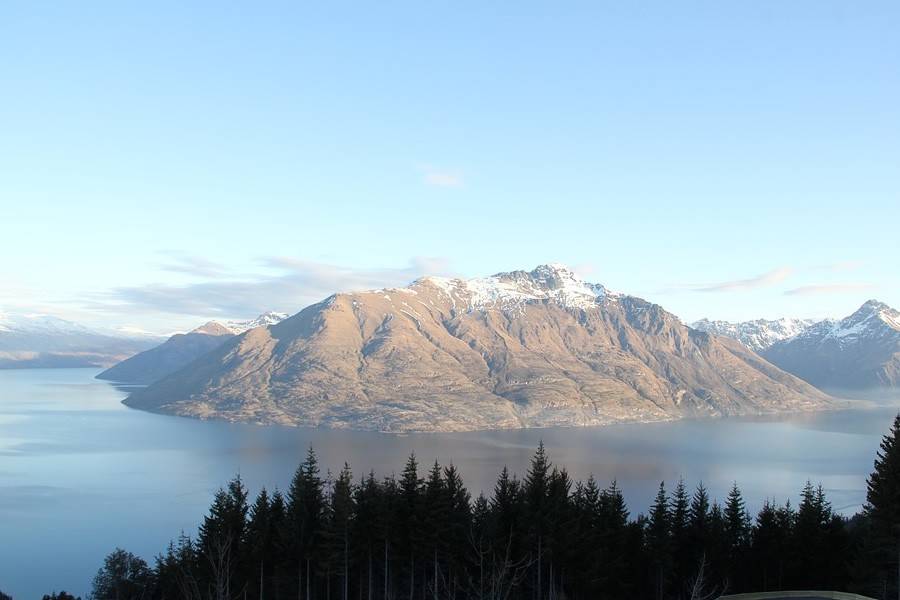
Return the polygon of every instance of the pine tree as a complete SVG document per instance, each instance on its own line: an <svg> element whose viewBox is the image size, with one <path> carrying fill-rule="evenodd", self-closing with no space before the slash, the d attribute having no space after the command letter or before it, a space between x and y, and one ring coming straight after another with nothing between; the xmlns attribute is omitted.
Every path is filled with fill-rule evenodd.
<svg viewBox="0 0 900 600"><path fill-rule="evenodd" d="M765 592L781 587L782 558L781 554L785 545L784 540L786 533L780 526L777 510L773 504L767 499L757 516L755 525L751 533L751 551L753 559L754 572L751 578L752 588Z"/></svg>
<svg viewBox="0 0 900 600"><path fill-rule="evenodd" d="M529 532L530 544L535 557L534 584L537 598L543 597L544 581L544 548L548 516L548 487L551 470L551 464L545 450L544 443L540 441L524 481L523 490L526 511L529 524Z"/></svg>
<svg viewBox="0 0 900 600"><path fill-rule="evenodd" d="M168 598L190 597L198 594L197 567L197 553L191 538L182 532L177 541L170 541L165 554L156 557L154 572L154 586L153 597Z"/></svg>
<svg viewBox="0 0 900 600"><path fill-rule="evenodd" d="M244 549L246 521L249 508L247 502L248 494L239 475L229 482L226 489L219 489L216 493L208 514L200 528L198 536L198 549L202 557L207 583L213 590L213 595L216 600L230 599L235 581L243 574L245 554Z"/></svg>
<svg viewBox="0 0 900 600"><path fill-rule="evenodd" d="M697 487L691 500L688 516L689 524L693 538L698 543L698 547L702 548L706 540L706 536L708 532L710 511L710 501L708 491L701 481Z"/></svg>
<svg viewBox="0 0 900 600"><path fill-rule="evenodd" d="M312 580L317 566L315 562L320 553L324 520L326 509L324 491L324 482L320 476L317 457L311 446L305 460L298 468L292 480L287 496L285 538L283 542L288 551L287 558L294 565L286 565L286 569L295 568L296 600L312 600L313 587Z"/></svg>
<svg viewBox="0 0 900 600"><path fill-rule="evenodd" d="M329 497L327 526L324 533L325 551L326 562L325 566L326 586L330 584L330 575L335 574L340 578L341 600L349 600L350 578L350 563L351 541L350 537L355 511L352 475L349 464L345 464L334 483Z"/></svg>
<svg viewBox="0 0 900 600"><path fill-rule="evenodd" d="M414 454L410 454L402 473L398 488L399 498L399 524L404 553L408 560L407 569L407 579L410 599L415 598L416 582L416 568L422 544L421 518L423 481L418 475L418 464Z"/></svg>
<svg viewBox="0 0 900 600"><path fill-rule="evenodd" d="M256 582L250 582L250 589L255 590L255 596L261 600L266 597L267 580L271 580L278 551L278 535L281 525L278 514L273 510L273 504L266 489L262 488L250 510L247 528L248 550L250 561L256 576Z"/></svg>
<svg viewBox="0 0 900 600"><path fill-rule="evenodd" d="M430 571L423 579L423 585L430 579L430 587L433 597L437 598L440 592L440 581L444 576L441 565L444 559L448 548L446 535L449 529L449 500L446 493L446 485L443 475L443 471L439 463L435 461L425 481L423 494L422 523L424 527L423 543L423 549L431 565Z"/></svg>
<svg viewBox="0 0 900 600"><path fill-rule="evenodd" d="M286 543L291 528L288 518L287 502L284 495L280 490L276 489L271 495L270 504L270 517L272 525L273 535L272 545L274 554L271 558L271 566L266 569L271 577L271 584L266 591L266 597L278 599L283 597L294 598L296 588L288 583L296 572L298 560L290 555L291 544Z"/></svg>
<svg viewBox="0 0 900 600"><path fill-rule="evenodd" d="M603 575L601 579L604 597L626 597L631 595L628 587L625 583L624 571L627 566L627 558L625 550L626 535L628 522L628 511L620 488L614 480L609 487L603 490L600 497L598 519L600 546L604 559Z"/></svg>
<svg viewBox="0 0 900 600"><path fill-rule="evenodd" d="M471 540L470 536L472 516L472 503L470 495L457 468L451 463L444 471L444 490L446 495L447 517L447 529L445 533L445 543L449 573L447 580L450 587L451 597L455 597L455 592L459 587Z"/></svg>
<svg viewBox="0 0 900 600"><path fill-rule="evenodd" d="M494 545L498 547L505 547L508 541L512 540L514 544L517 540L516 535L519 531L520 512L522 496L521 487L517 479L510 475L508 468L504 466L494 488L490 503L492 518L491 530L494 536Z"/></svg>
<svg viewBox="0 0 900 600"><path fill-rule="evenodd" d="M671 559L670 555L671 549L671 522L669 504L664 482L661 482L655 499L650 511L646 529L646 541L648 553L652 562L654 574L654 594L657 600L662 600L665 594L666 582Z"/></svg>
<svg viewBox="0 0 900 600"><path fill-rule="evenodd" d="M630 518L623 494L615 482L601 492L592 476L585 482L573 482L564 469L552 467L541 445L535 455L524 486L504 468L490 497L480 494L473 504L456 467L435 464L424 480L419 478L415 456L410 457L399 481L390 476L379 483L372 472L354 486L348 465L334 480L322 481L313 451L296 472L287 501L278 490L271 495L263 488L250 507L240 477L217 491L194 544L185 534L157 558L153 571L123 551L112 554L97 579L99 593L145 600L296 600L361 600L499 598L506 600L537 600L647 598L685 600L698 594L813 587L850 589L849 563L864 564L869 555L859 553L860 540L886 535L873 522L877 510L894 510L893 497L873 493L865 513L848 521L833 511L822 487L805 484L798 509L767 501L751 526L739 488L734 484L724 506L712 500L702 483L690 499L681 481L670 497L661 482L648 517ZM895 562L873 580L871 571L856 570L857 584L875 583L873 598L892 591ZM884 442L870 485L883 492L896 440Z"/></svg>
<svg viewBox="0 0 900 600"><path fill-rule="evenodd" d="M595 589L601 586L603 577L602 569L605 558L601 549L600 505L601 491L592 474L585 483L580 482L576 484L572 500L574 515L574 530L576 534L570 542L573 555L572 559L574 596L579 597L596 596Z"/></svg>
<svg viewBox="0 0 900 600"><path fill-rule="evenodd" d="M734 482L727 499L724 512L726 533L728 542L729 550L735 556L744 550L747 544L750 528L750 515L747 513L745 503L737 483Z"/></svg>
<svg viewBox="0 0 900 600"><path fill-rule="evenodd" d="M373 600L375 591L376 552L381 549L381 543L384 537L384 524L381 518L382 491L373 471L356 486L354 502L356 510L353 532L350 537L356 540L355 544L357 561L365 571L365 579L366 599Z"/></svg>
<svg viewBox="0 0 900 600"><path fill-rule="evenodd" d="M689 522L690 502L683 479L680 479L672 495L670 512L671 520L673 567L673 588L679 596L685 583L693 573L695 568L694 559L696 552L692 549L691 542Z"/></svg>
<svg viewBox="0 0 900 600"><path fill-rule="evenodd" d="M830 575L827 571L825 556L831 550L824 547L832 516L831 508L825 499L821 485L815 488L808 480L800 494L801 498L794 522L791 569L791 584L800 588L807 586L821 586Z"/></svg>
<svg viewBox="0 0 900 600"><path fill-rule="evenodd" d="M400 555L394 548L398 543L398 539L402 540L401 515L404 514L399 485L393 475L391 476L385 478L381 485L381 500L378 511L380 527L383 533L382 546L383 551L382 558L382 598L386 600L393 596L393 571L392 564L395 560L395 554Z"/></svg>
<svg viewBox="0 0 900 600"><path fill-rule="evenodd" d="M475 583L471 584L472 590L476 598L484 598L486 593L486 560L489 556L490 546L490 537L488 531L490 525L491 511L489 502L482 491L476 499L472 508L471 531L471 540L476 553L471 566L475 571Z"/></svg>
<svg viewBox="0 0 900 600"><path fill-rule="evenodd" d="M867 482L867 503L864 510L871 523L866 541L867 557L875 567L875 579L882 583L882 588L896 598L900 598L900 413L894 419L890 432L883 437L874 465L874 469Z"/></svg>
<svg viewBox="0 0 900 600"><path fill-rule="evenodd" d="M749 546L751 521L750 516L747 512L743 498L736 481L730 491L726 503L724 514L725 525L726 565L724 575L731 582L732 586L740 587L743 583L739 576L744 564Z"/></svg>
<svg viewBox="0 0 900 600"><path fill-rule="evenodd" d="M724 512L718 501L714 500L709 511L708 530L705 548L705 552L709 567L708 577L709 585L720 591L733 590L733 582L729 581L728 570L729 560L728 562L729 550L726 531L726 524Z"/></svg>
<svg viewBox="0 0 900 600"><path fill-rule="evenodd" d="M548 517L545 548L546 548L545 559L548 569L547 578L548 598L555 598L559 595L557 591L566 585L565 574L559 565L567 563L572 547L572 530L574 518L570 497L572 483L566 470L553 468L548 481L547 492L547 509Z"/></svg>

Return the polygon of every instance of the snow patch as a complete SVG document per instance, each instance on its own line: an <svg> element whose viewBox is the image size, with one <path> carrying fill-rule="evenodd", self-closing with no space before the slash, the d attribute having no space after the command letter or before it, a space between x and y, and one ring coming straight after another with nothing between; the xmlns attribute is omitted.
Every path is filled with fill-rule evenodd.
<svg viewBox="0 0 900 600"><path fill-rule="evenodd" d="M587 282L577 277L573 271L563 265L551 264L539 266L531 272L519 271L497 274L489 277L466 279L428 276L415 281L412 286L431 285L447 295L455 305L456 301L466 306L468 311L491 309L512 310L519 309L528 303L550 301L568 308L591 308L606 298L615 298L620 295L609 291L604 286Z"/></svg>

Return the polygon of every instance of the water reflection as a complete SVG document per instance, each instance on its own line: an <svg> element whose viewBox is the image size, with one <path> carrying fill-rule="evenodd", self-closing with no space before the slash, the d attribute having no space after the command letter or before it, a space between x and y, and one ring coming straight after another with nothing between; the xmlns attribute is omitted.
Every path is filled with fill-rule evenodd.
<svg viewBox="0 0 900 600"><path fill-rule="evenodd" d="M433 460L456 463L473 493L489 491L504 464L522 475L539 440L543 439L555 464L565 465L575 479L593 474L602 484L617 479L633 512L645 511L661 479L673 483L682 476L691 487L702 479L714 497L724 498L733 481L739 481L751 509L758 508L766 497L793 498L806 479L823 484L836 508L853 513L864 500L865 478L871 467L880 437L886 432L897 406L896 398L873 408L791 416L624 425L587 429L559 429L441 434L386 435L374 433L284 428L197 421L133 411L119 402L129 391L92 379L95 370L0 371L0 539L0 587L16 597L34 597L60 587L85 595L92 575L107 552L118 545L150 558L182 530L194 532L216 487L239 471L254 492L262 485L286 487L292 473L311 444L319 453L324 468L336 471L347 459L358 477L374 469L381 477L400 470L411 450L416 453L424 471ZM53 582L39 575L54 571Z"/></svg>

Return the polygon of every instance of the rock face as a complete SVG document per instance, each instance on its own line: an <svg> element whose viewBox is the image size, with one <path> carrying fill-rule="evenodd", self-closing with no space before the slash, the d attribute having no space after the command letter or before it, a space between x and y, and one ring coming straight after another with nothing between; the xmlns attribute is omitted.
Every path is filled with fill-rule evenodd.
<svg viewBox="0 0 900 600"><path fill-rule="evenodd" d="M802 319L782 318L775 320L769 320L761 319L735 323L718 320L703 319L691 324L692 328L710 333L729 337L739 341L758 354L776 343L794 337L818 322L812 319Z"/></svg>
<svg viewBox="0 0 900 600"><path fill-rule="evenodd" d="M236 335L257 327L263 327L279 322L288 316L284 314L268 312L251 321L222 323L217 321L210 321L185 334L177 334L172 336L161 345L133 356L115 365L96 376L99 379L140 384L149 384L159 380L179 370Z"/></svg>
<svg viewBox="0 0 900 600"><path fill-rule="evenodd" d="M763 356L772 363L820 388L834 390L862 390L887 387L892 388L900 387L900 312L877 300L869 300L851 315L839 321L822 321L794 337L775 344L764 351Z"/></svg>
<svg viewBox="0 0 900 600"><path fill-rule="evenodd" d="M461 430L604 424L624 420L663 420L688 416L749 414L817 409L831 405L830 397L776 368L735 341L691 329L658 306L637 298L608 292L603 286L582 282L563 266L552 265L470 280L425 277L404 288L335 295L271 327L254 329L231 339L174 374L130 396L125 403L133 407L188 416L250 422L398 431Z"/></svg>

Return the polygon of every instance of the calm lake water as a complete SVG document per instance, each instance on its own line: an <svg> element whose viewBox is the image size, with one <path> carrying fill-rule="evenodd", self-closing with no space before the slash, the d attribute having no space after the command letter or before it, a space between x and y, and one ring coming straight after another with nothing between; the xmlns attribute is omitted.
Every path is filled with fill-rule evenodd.
<svg viewBox="0 0 900 600"><path fill-rule="evenodd" d="M865 501L865 483L879 443L897 410L895 402L875 408L772 418L712 420L586 428L444 434L388 435L372 433L254 426L190 420L134 411L119 404L126 392L92 378L98 371L87 369L0 371L0 589L19 600L30 599L60 588L84 596L103 557L117 545L150 559L183 530L193 534L216 488L239 471L254 494L261 486L285 488L310 444L318 451L323 467L337 471L346 459L358 476L373 469L380 475L399 472L411 450L415 452L424 471L433 460L456 463L473 495L490 489L504 464L522 475L539 440L543 439L555 464L565 465L576 479L593 474L602 484L617 478L633 514L646 510L661 479L673 483L682 476L691 487L701 480L722 500L735 479L740 484L751 509L756 510L766 497L794 500L806 479L823 484L834 506L849 515Z"/></svg>

